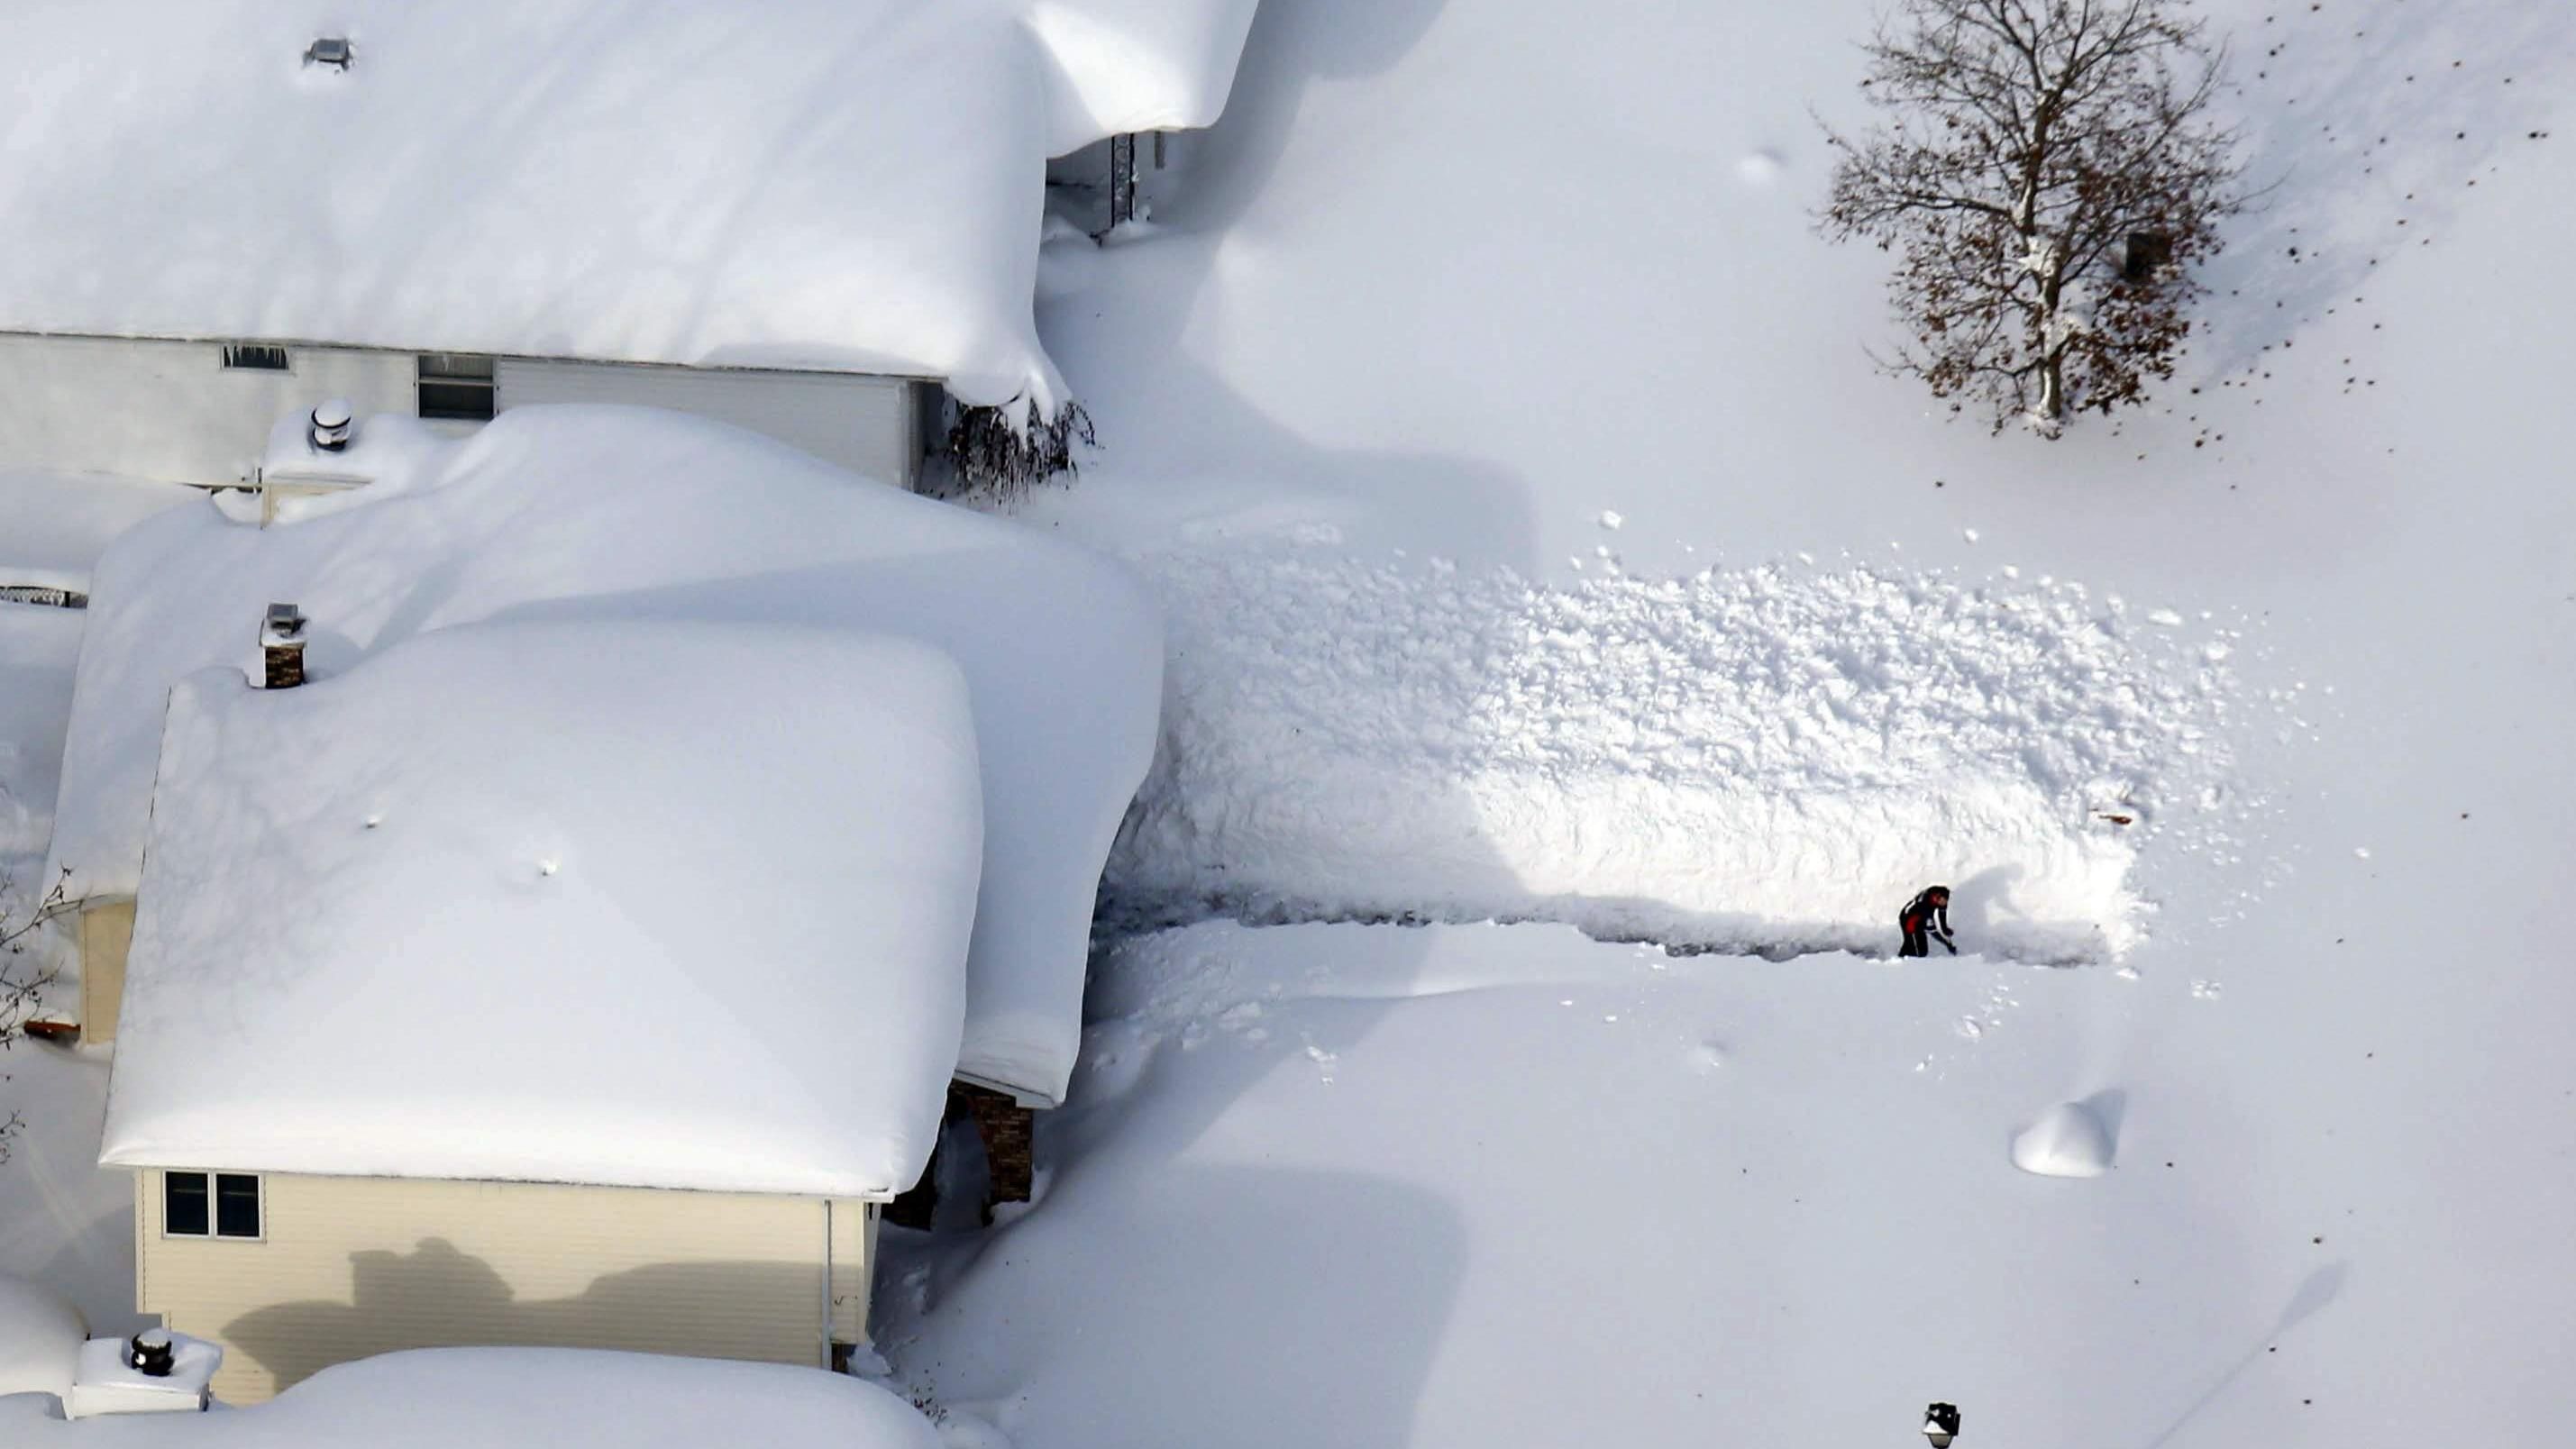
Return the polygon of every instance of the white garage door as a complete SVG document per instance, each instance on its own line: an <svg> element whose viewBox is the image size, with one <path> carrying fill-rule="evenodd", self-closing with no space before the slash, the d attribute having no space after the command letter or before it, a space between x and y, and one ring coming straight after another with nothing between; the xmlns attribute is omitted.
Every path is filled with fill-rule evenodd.
<svg viewBox="0 0 2576 1449"><path fill-rule="evenodd" d="M900 379L853 375L750 370L715 370L603 363L504 358L496 364L497 408L559 403L611 403L660 407L709 417L768 435L851 470L906 488L914 487L921 448L913 385Z"/></svg>

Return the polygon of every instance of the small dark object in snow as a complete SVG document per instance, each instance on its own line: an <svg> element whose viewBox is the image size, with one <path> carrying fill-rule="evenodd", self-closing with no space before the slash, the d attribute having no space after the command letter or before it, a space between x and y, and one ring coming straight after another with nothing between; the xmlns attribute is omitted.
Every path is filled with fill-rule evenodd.
<svg viewBox="0 0 2576 1449"><path fill-rule="evenodd" d="M354 59L353 47L346 37L324 37L315 39L303 54L303 63L308 66L325 65L344 72L350 68Z"/></svg>
<svg viewBox="0 0 2576 1449"><path fill-rule="evenodd" d="M1943 1402L1934 1402L1927 1406L1922 1432L1933 1449L1947 1449L1959 1431L1961 1422L1960 1411L1953 1405Z"/></svg>

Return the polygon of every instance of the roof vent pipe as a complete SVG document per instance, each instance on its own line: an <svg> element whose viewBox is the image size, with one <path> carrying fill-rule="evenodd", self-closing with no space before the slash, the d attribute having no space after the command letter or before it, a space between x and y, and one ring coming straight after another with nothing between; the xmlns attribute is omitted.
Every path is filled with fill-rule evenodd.
<svg viewBox="0 0 2576 1449"><path fill-rule="evenodd" d="M127 1355L129 1366L146 1377L167 1377L172 1374L175 1362L175 1344L168 1330L156 1327L137 1332L128 1340Z"/></svg>
<svg viewBox="0 0 2576 1449"><path fill-rule="evenodd" d="M352 435L352 415L350 405L345 399L333 398L319 404L311 411L308 428L308 441L318 451L337 453L346 450Z"/></svg>
<svg viewBox="0 0 2576 1449"><path fill-rule="evenodd" d="M299 687L304 681L305 618L292 603L272 603L268 608L260 634L263 659L263 688L284 689Z"/></svg>

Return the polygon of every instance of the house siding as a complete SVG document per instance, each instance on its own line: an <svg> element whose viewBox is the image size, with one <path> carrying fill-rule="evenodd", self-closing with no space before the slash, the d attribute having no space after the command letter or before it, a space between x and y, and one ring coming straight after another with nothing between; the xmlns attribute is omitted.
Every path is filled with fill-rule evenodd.
<svg viewBox="0 0 2576 1449"><path fill-rule="evenodd" d="M0 333L0 465L221 486L247 482L279 418L303 414L324 398L346 398L356 416L417 414L417 352L236 338L284 346L290 363L286 372L223 367L224 341ZM935 446L919 419L935 412L943 389L929 380L857 373L697 367L505 357L496 359L496 407L572 402L657 406L731 422L898 487L917 487L924 448ZM440 420L432 428L462 434L479 424Z"/></svg>
<svg viewBox="0 0 2576 1449"><path fill-rule="evenodd" d="M327 397L345 397L358 415L414 412L415 357L410 353L288 345L289 370L225 369L221 342L0 333L0 448L0 464L207 485L237 484L265 453L271 428L280 417L305 411Z"/></svg>
<svg viewBox="0 0 2576 1449"><path fill-rule="evenodd" d="M103 1044L113 1041L120 1011L135 915L135 903L129 899L85 904L78 914L78 947L80 974L82 1040L89 1044Z"/></svg>
<svg viewBox="0 0 2576 1449"><path fill-rule="evenodd" d="M863 1229L854 1239L864 1255L868 1206L786 1196L518 1183L263 1174L263 1234L260 1241L164 1237L160 1170L137 1171L137 1304L174 1329L221 1343L227 1352L213 1389L227 1403L258 1403L329 1365L403 1348L483 1344L575 1346L824 1366L831 1329L863 1335L869 1264L840 1262L851 1240L836 1230L836 1205Z"/></svg>
<svg viewBox="0 0 2576 1449"><path fill-rule="evenodd" d="M701 369L549 359L503 358L496 367L498 408L551 403L605 403L655 406L711 418L761 433L860 474L909 490L918 483L921 446L917 392L937 390L902 379L868 375L759 370Z"/></svg>

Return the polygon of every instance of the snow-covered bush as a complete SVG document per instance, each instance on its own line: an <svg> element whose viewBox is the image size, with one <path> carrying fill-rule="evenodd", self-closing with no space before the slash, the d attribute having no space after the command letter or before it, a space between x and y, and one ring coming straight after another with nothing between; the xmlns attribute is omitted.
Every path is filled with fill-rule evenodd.
<svg viewBox="0 0 2576 1449"><path fill-rule="evenodd" d="M1067 401L1049 419L1015 405L999 407L957 406L946 441L959 494L1011 498L1057 475L1079 472L1073 445L1093 446L1097 439L1091 418L1081 404Z"/></svg>

